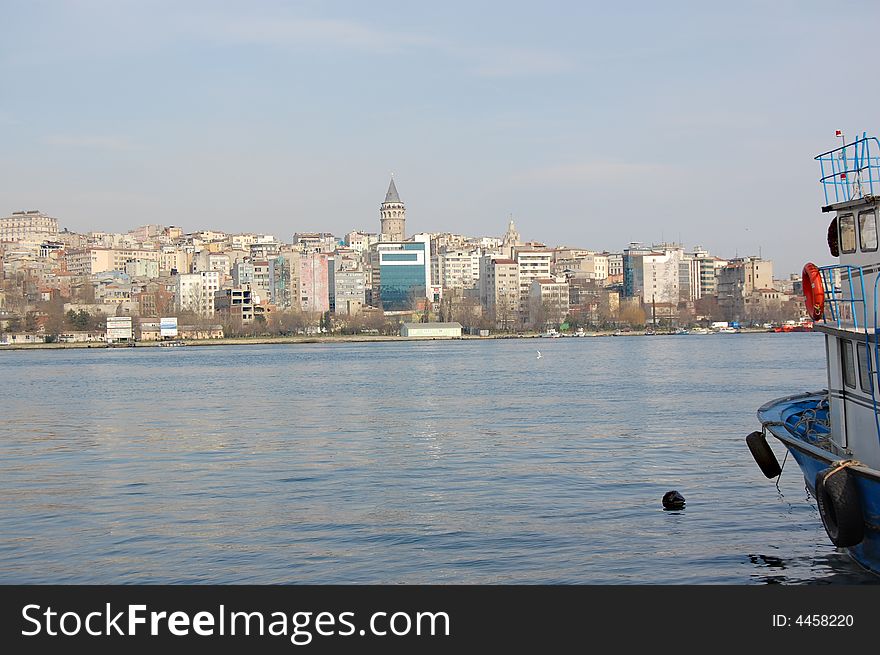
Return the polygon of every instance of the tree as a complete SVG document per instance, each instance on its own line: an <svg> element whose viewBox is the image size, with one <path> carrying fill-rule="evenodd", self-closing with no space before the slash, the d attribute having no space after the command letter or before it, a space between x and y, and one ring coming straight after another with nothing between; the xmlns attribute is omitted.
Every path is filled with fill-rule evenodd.
<svg viewBox="0 0 880 655"><path fill-rule="evenodd" d="M76 288L75 297L82 304L95 304L95 287L89 282L87 282Z"/></svg>
<svg viewBox="0 0 880 655"><path fill-rule="evenodd" d="M620 308L619 315L619 320L621 323L625 323L633 327L643 327L645 324L645 311L635 303L628 303L624 306Z"/></svg>
<svg viewBox="0 0 880 655"><path fill-rule="evenodd" d="M44 323L44 329L46 336L51 338L54 342L64 329L65 317L63 310L63 303L59 297L45 304L44 309L46 315L46 319Z"/></svg>

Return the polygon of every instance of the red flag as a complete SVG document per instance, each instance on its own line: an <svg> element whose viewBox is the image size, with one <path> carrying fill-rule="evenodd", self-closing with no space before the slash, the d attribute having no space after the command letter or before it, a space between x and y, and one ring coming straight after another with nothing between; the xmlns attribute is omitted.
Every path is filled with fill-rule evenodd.
<svg viewBox="0 0 880 655"><path fill-rule="evenodd" d="M845 172L840 174L840 179L841 179L845 180L847 176L847 172L846 174Z"/></svg>
<svg viewBox="0 0 880 655"><path fill-rule="evenodd" d="M837 137L841 137L842 135L842 131L840 130L836 130L835 132L835 136Z"/></svg>

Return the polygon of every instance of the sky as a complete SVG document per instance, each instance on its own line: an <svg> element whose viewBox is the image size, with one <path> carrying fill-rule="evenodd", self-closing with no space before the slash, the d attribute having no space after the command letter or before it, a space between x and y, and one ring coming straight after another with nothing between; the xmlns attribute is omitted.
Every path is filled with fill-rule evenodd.
<svg viewBox="0 0 880 655"><path fill-rule="evenodd" d="M671 241L703 246L719 257L759 255L773 260L776 278L800 272L804 262L831 263L825 239L828 222L815 155L839 145L834 132L877 134L880 89L874 80L879 3L786 1L690 2L332 2L35 1L0 0L0 214L38 208L72 231L126 231L147 223L236 232L264 232L287 241L297 231L379 231L379 209L392 173L407 211L406 232L446 232L501 237L512 215L523 240L618 252L630 243Z"/></svg>

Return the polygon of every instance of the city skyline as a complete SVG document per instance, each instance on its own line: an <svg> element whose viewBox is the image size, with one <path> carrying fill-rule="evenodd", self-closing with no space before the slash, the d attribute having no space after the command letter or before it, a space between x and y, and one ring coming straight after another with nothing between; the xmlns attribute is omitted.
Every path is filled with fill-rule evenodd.
<svg viewBox="0 0 880 655"><path fill-rule="evenodd" d="M807 260L829 264L815 154L839 145L833 130L872 130L868 110L878 92L862 83L860 70L815 47L841 19L817 4L751 2L732 7L707 7L691 2L615 7L558 2L545 6L504 3L426 7L347 3L150 3L9 3L9 33L0 49L0 81L8 91L0 117L6 152L0 163L2 210L40 209L74 231L126 231L142 224L176 224L188 231L209 229L274 233L374 231L381 191L393 170L407 206L408 231L497 235L512 215L524 239L614 252L633 242L684 241L726 256L760 254L775 260L779 274L798 272ZM847 3L861 19L847 22L847 61L861 61L868 53L870 19L880 12L867 3ZM824 94L859 88L859 102L825 102Z"/></svg>

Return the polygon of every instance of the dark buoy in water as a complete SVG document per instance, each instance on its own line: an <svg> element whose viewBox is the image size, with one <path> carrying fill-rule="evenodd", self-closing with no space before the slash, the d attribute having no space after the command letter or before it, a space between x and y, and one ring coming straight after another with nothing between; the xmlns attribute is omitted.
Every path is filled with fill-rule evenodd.
<svg viewBox="0 0 880 655"><path fill-rule="evenodd" d="M667 510L674 509L683 509L685 505L685 498L676 490L666 492L662 499L663 508Z"/></svg>

